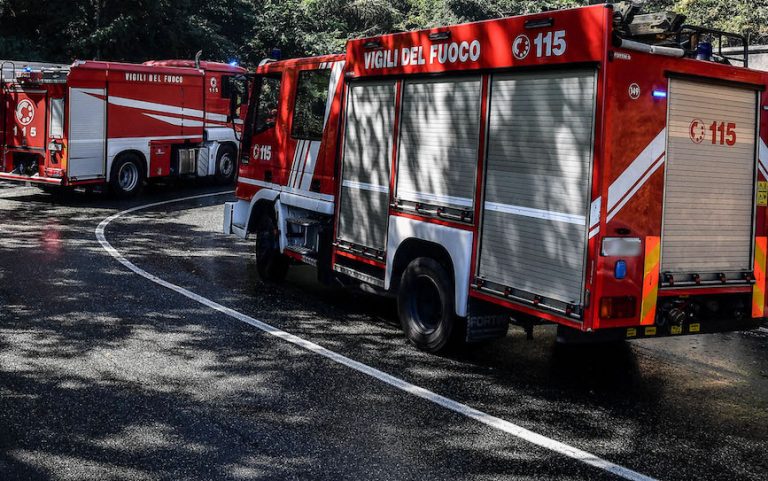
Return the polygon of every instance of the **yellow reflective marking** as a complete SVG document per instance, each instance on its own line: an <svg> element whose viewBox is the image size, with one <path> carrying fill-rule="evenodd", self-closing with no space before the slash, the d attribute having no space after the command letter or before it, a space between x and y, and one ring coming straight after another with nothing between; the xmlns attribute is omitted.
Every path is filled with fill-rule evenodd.
<svg viewBox="0 0 768 481"><path fill-rule="evenodd" d="M768 246L768 238L760 236L755 239L755 252L754 271L755 283L753 284L752 313L752 318L759 318L764 316L765 296L766 270L766 249Z"/></svg>
<svg viewBox="0 0 768 481"><path fill-rule="evenodd" d="M645 335L648 336L652 336L656 335L657 331L657 328L654 326L650 326L645 328Z"/></svg>
<svg viewBox="0 0 768 481"><path fill-rule="evenodd" d="M676 335L681 334L682 332L682 327L680 326L671 326L670 331L671 334Z"/></svg>
<svg viewBox="0 0 768 481"><path fill-rule="evenodd" d="M645 325L654 323L655 319L655 314L658 295L659 266L660 254L660 237L654 236L649 236L645 238L645 252L641 310L640 323Z"/></svg>
<svg viewBox="0 0 768 481"><path fill-rule="evenodd" d="M636 337L637 335L637 329L635 328L628 328L626 333L626 337Z"/></svg>
<svg viewBox="0 0 768 481"><path fill-rule="evenodd" d="M698 323L693 323L689 325L689 332L693 333L700 332L700 324Z"/></svg>
<svg viewBox="0 0 768 481"><path fill-rule="evenodd" d="M758 181L757 192L757 206L768 206L768 182L764 181Z"/></svg>

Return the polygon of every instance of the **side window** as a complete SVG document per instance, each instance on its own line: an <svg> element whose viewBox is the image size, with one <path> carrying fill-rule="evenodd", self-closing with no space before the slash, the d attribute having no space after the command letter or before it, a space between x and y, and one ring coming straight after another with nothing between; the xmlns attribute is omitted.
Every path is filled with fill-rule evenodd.
<svg viewBox="0 0 768 481"><path fill-rule="evenodd" d="M297 139L312 140L320 140L322 136L325 112L331 73L330 69L300 71L299 76L291 136Z"/></svg>
<svg viewBox="0 0 768 481"><path fill-rule="evenodd" d="M279 76L274 77L270 76L264 76L256 81L260 83L258 92L258 99L256 107L256 116L254 120L254 133L259 133L275 126L278 112L279 98L281 80Z"/></svg>

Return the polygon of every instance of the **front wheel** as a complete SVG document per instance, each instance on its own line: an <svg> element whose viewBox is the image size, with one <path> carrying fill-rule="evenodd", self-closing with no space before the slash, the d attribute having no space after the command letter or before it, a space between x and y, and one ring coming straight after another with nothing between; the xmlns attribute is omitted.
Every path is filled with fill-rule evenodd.
<svg viewBox="0 0 768 481"><path fill-rule="evenodd" d="M234 182L237 171L237 154L235 149L229 145L221 145L218 150L216 162L216 172L215 174L216 182L220 184L230 184Z"/></svg>
<svg viewBox="0 0 768 481"><path fill-rule="evenodd" d="M262 280L270 282L280 282L286 277L289 266L289 259L279 252L279 243L275 221L269 214L263 213L259 218L256 228L256 254L257 270Z"/></svg>
<svg viewBox="0 0 768 481"><path fill-rule="evenodd" d="M438 352L462 342L462 320L455 315L454 285L452 278L444 267L434 259L422 257L412 261L403 273L398 294L398 311L402 326L409 341L420 349L430 352Z"/></svg>
<svg viewBox="0 0 768 481"><path fill-rule="evenodd" d="M136 195L141 190L144 177L140 159L134 154L129 154L119 157L113 164L110 181L110 186L113 193L120 198L128 198Z"/></svg>

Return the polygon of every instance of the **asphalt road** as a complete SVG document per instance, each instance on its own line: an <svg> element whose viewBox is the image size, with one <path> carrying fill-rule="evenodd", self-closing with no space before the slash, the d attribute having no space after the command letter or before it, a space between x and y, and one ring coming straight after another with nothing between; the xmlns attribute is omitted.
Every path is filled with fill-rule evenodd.
<svg viewBox="0 0 768 481"><path fill-rule="evenodd" d="M135 201L119 202L96 195L79 194L59 200L33 188L0 184L0 480L274 480L616 479L620 477L441 406L272 335L138 275L111 257L93 232L103 219L133 206L222 190L213 186L184 186L150 191ZM508 338L459 355L437 356L421 353L406 344L398 328L393 301L346 288L319 286L308 267L293 268L285 284L269 285L258 281L250 244L220 234L222 203L229 194L167 204L126 214L106 225L105 238L126 259L150 275L369 367L500 419L657 480L768 480L768 333L761 331L639 341L613 348L556 346L552 328L539 328L533 341L514 329Z"/></svg>

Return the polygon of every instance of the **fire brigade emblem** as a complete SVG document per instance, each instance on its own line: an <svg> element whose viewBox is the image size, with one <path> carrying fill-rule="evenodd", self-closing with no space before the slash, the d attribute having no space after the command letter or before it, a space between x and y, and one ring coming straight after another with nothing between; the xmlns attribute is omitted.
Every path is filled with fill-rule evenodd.
<svg viewBox="0 0 768 481"><path fill-rule="evenodd" d="M692 141L697 144L701 143L704 139L706 134L706 129L705 125L703 121L699 119L695 119L690 123L689 130L689 134Z"/></svg>
<svg viewBox="0 0 768 481"><path fill-rule="evenodd" d="M514 57L520 60L525 59L528 55L530 51L531 47L531 43L529 38L524 34L519 34L513 42L512 47Z"/></svg>
<svg viewBox="0 0 768 481"><path fill-rule="evenodd" d="M214 77L213 76L210 80L210 85L211 89L216 89L217 85L217 79Z"/></svg>
<svg viewBox="0 0 768 481"><path fill-rule="evenodd" d="M33 121L35 114L35 106L29 99L24 99L18 103L15 113L17 120L20 124L24 126L29 125Z"/></svg>

